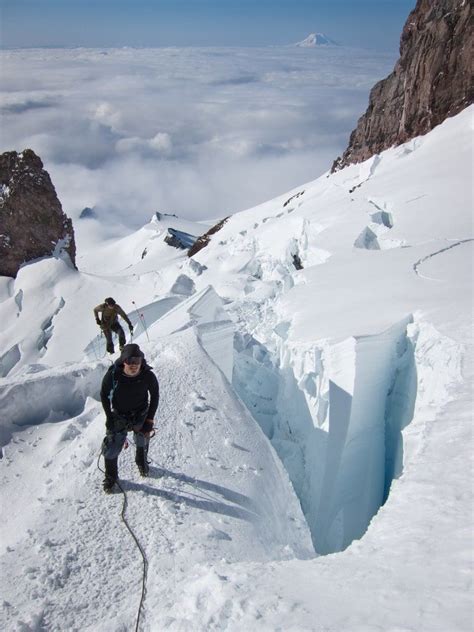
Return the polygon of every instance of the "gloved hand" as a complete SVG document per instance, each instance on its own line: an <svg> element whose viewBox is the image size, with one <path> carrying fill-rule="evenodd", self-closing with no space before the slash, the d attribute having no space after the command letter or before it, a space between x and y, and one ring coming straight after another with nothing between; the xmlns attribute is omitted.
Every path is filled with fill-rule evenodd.
<svg viewBox="0 0 474 632"><path fill-rule="evenodd" d="M107 416L106 419L106 430L109 431L113 431L114 429L114 417L112 413L111 415Z"/></svg>
<svg viewBox="0 0 474 632"><path fill-rule="evenodd" d="M150 419L146 419L144 423L141 431L146 437L150 438L154 432L154 420Z"/></svg>
<svg viewBox="0 0 474 632"><path fill-rule="evenodd" d="M133 331L134 329L132 324L127 325L129 326L130 335L131 334L133 334Z"/></svg>
<svg viewBox="0 0 474 632"><path fill-rule="evenodd" d="M101 324L102 324L100 319L97 317L96 320L97 325L101 326Z"/></svg>

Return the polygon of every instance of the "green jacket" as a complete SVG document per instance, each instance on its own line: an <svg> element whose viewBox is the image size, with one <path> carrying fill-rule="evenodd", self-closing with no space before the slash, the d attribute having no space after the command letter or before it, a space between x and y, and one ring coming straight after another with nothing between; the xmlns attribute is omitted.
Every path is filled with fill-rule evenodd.
<svg viewBox="0 0 474 632"><path fill-rule="evenodd" d="M117 304L110 306L105 303L103 303L95 307L93 311L96 319L100 318L99 317L99 312L102 315L100 319L104 329L110 328L118 319L119 314L131 328L132 324L127 315L121 307Z"/></svg>

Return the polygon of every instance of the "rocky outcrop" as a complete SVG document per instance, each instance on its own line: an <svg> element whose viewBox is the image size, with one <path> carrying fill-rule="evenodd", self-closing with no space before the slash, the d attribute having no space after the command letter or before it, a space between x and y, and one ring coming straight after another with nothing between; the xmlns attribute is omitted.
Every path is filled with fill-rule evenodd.
<svg viewBox="0 0 474 632"><path fill-rule="evenodd" d="M206 233L201 236L197 238L193 246L189 249L188 253L188 257L192 257L194 255L202 249L207 246L212 236L216 233L222 228L229 218L230 217L226 217L210 228Z"/></svg>
<svg viewBox="0 0 474 632"><path fill-rule="evenodd" d="M44 169L41 159L31 150L27 149L21 153L7 152L0 155L0 275L15 277L22 264L41 257L62 254L66 251L75 266L75 247L74 232L71 220L65 215L49 175Z"/></svg>
<svg viewBox="0 0 474 632"><path fill-rule="evenodd" d="M473 102L473 92L471 80L471 60L473 40L471 22L471 3L467 0L418 0L415 8L409 15L401 36L399 58L392 73L374 86L370 94L368 110L358 121L357 128L352 132L348 148L333 164L332 171L360 162L392 146L399 145L418 135L425 134L448 117L455 115Z"/></svg>

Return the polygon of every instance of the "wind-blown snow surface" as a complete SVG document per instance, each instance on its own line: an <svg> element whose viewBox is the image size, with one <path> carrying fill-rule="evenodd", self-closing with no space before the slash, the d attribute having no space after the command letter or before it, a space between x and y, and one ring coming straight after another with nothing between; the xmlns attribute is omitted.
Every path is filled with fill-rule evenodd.
<svg viewBox="0 0 474 632"><path fill-rule="evenodd" d="M120 242L120 260L114 260L112 243L82 254L77 272L61 260L47 259L22 268L16 280L2 278L0 288L2 322L0 395L2 459L2 629L15 630L128 630L134 627L141 590L141 557L120 520L121 496L103 497L96 462L103 431L98 391L107 363L90 309L107 295L114 295L136 324L136 336L160 380L162 397L157 416L157 435L151 444L152 477L139 480L131 447L121 456L121 477L129 498L128 516L146 552L149 566L142 630L173 630L468 631L472 623L472 429L472 289L471 108L422 137L333 175L328 174L281 197L233 216L193 260L162 242L166 230L156 220ZM176 218L170 226L190 232Z"/></svg>

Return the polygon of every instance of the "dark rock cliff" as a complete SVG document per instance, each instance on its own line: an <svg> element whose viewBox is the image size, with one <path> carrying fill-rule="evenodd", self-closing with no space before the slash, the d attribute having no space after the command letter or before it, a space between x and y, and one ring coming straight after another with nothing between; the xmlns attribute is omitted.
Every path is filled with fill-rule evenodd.
<svg viewBox="0 0 474 632"><path fill-rule="evenodd" d="M27 149L21 153L7 152L0 155L0 275L15 277L22 264L37 258L60 254L61 250L66 252L75 266L75 247L74 232L71 220L65 215L49 175L44 169L41 159L31 150Z"/></svg>
<svg viewBox="0 0 474 632"><path fill-rule="evenodd" d="M191 247L188 252L188 257L191 257L209 244L211 237L221 229L230 217L226 217L218 222L213 226L203 235L198 237L195 242Z"/></svg>
<svg viewBox="0 0 474 632"><path fill-rule="evenodd" d="M348 146L343 155L334 162L332 171L360 162L392 146L399 145L418 135L425 134L448 117L458 113L473 102L473 91L471 78L472 32L472 13L470 0L418 0L415 8L408 17L401 36L400 45L400 56L392 73L374 86L370 94L368 110L358 121L356 129L352 132Z"/></svg>

